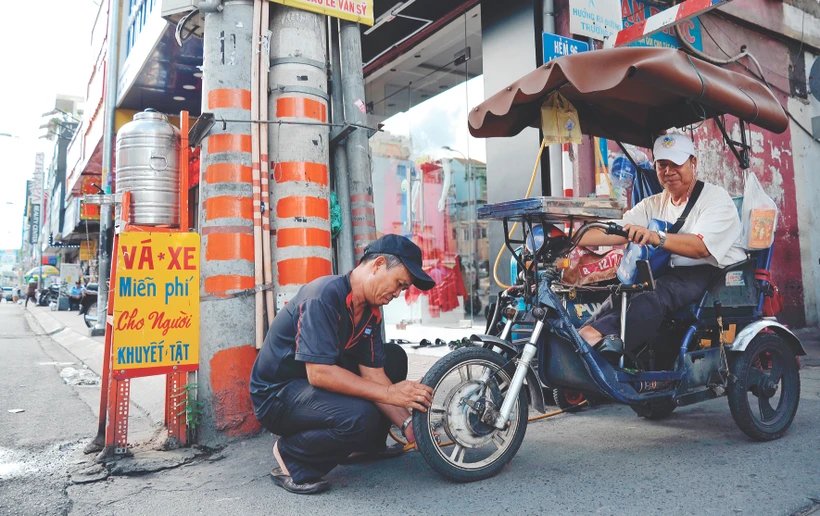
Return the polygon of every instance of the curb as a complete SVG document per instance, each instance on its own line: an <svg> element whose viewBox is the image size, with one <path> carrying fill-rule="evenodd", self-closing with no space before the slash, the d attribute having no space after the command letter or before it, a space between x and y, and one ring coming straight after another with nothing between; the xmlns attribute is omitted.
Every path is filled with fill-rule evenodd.
<svg viewBox="0 0 820 516"><path fill-rule="evenodd" d="M103 349L104 344L90 337L85 336L73 329L63 325L47 312L40 310L26 310L28 318L33 319L43 329L42 333L35 331L39 336L48 336L63 347L96 374L102 377Z"/></svg>
<svg viewBox="0 0 820 516"><path fill-rule="evenodd" d="M63 325L46 311L42 310L25 310L27 320L36 322L42 331L38 331L35 325L29 324L36 335L43 337L48 337L61 346L97 375L102 377L104 346L104 342L95 338L83 334L69 327ZM131 380L131 404L145 414L152 425L164 425L164 412L165 378L162 374L157 376L135 378Z"/></svg>

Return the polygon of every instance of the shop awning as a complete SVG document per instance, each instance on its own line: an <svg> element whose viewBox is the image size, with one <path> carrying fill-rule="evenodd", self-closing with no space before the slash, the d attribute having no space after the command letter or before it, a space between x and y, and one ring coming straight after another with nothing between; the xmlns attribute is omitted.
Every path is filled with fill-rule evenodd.
<svg viewBox="0 0 820 516"><path fill-rule="evenodd" d="M578 109L582 131L586 134L613 139L650 148L654 137L665 129L690 125L719 115L728 114L775 133L782 133L788 126L788 118L782 107L769 89L760 82L748 76L710 64L675 49L628 47L586 52L558 58L528 74L471 110L469 117L469 130L474 137L492 137L513 136L527 127L540 127L540 104L554 91L558 91Z"/></svg>

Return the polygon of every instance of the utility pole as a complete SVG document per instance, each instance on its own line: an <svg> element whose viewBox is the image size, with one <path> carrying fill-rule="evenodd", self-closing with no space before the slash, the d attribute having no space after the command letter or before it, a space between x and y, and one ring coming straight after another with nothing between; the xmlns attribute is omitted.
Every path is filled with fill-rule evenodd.
<svg viewBox="0 0 820 516"><path fill-rule="evenodd" d="M203 421L200 427L200 442L211 444L220 442L225 437L246 435L257 432L260 426L254 415L248 385L251 369L257 354L255 347L255 301L253 295L244 295L256 286L254 259L254 220L251 141L251 63L259 44L253 37L253 0L231 0L223 3L217 0L202 0L199 7L204 16L202 111L213 113L217 122L201 143L200 224L202 240L201 279L200 368L198 374L198 399L204 403Z"/></svg>
<svg viewBox="0 0 820 516"><path fill-rule="evenodd" d="M353 235L353 227L351 218L350 189L346 147L343 142L339 142L331 151L335 190L342 214L341 229L337 237L337 269L341 274L351 270L355 267L355 261ZM328 18L330 29L330 43L329 47L331 55L331 91L332 123L337 124L345 123L340 47L339 21L334 18ZM340 130L338 124L334 130Z"/></svg>
<svg viewBox="0 0 820 516"><path fill-rule="evenodd" d="M376 229L371 170L371 158L368 131L362 128L367 124L362 59L361 35L358 23L341 20L340 25L341 41L342 79L345 114L348 123L358 126L348 137L346 143L350 191L350 195L355 259L360 260L367 246L377 238Z"/></svg>
<svg viewBox="0 0 820 516"><path fill-rule="evenodd" d="M108 43L106 57L103 148L101 181L106 195L111 195L113 153L115 140L115 118L117 99L120 26L120 0L109 0L108 35ZM98 251L99 271L98 285L97 318L96 324L90 331L90 336L100 336L105 335L109 289L115 286L107 283L110 277L111 261L109 233L113 225L112 206L103 204L100 211L100 243Z"/></svg>
<svg viewBox="0 0 820 516"><path fill-rule="evenodd" d="M560 197L564 196L563 187L562 162L562 152L560 144L553 144L548 147L549 180L550 184L550 190L549 195L555 197ZM542 0L542 11L543 31L549 33L556 34L555 13L554 0Z"/></svg>
<svg viewBox="0 0 820 516"><path fill-rule="evenodd" d="M332 273L332 256L329 211L329 161L330 133L328 123L327 44L327 24L325 16L275 3L270 6L270 41L269 112L274 122L270 127L269 140L270 168L273 181L270 188L271 224L271 249L277 260L273 275L277 310L293 297L301 286L315 279Z"/></svg>

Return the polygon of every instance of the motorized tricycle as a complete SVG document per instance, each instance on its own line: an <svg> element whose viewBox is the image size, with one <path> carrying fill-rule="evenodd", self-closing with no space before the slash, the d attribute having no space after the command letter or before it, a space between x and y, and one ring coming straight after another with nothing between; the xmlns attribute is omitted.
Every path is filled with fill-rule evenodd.
<svg viewBox="0 0 820 516"><path fill-rule="evenodd" d="M800 396L799 355L805 354L799 339L773 317L763 317L764 300L772 293L768 276L773 248L747 252L747 259L721 270L699 301L667 317L657 338L625 348L638 350L618 357L604 356L582 339L566 308L567 301L588 293L605 291L621 300L621 340L626 336L626 310L631 295L654 289L655 281L648 261L639 262L635 284L571 286L562 283L561 265L586 232L594 230L626 236L616 222L623 210L615 200L537 197L486 205L479 210L479 218L499 221L503 225L506 247L514 255L519 271L517 284L501 292L484 334L471 337L475 346L458 349L440 359L421 380L434 389L433 403L427 412L414 412L413 427L418 449L428 464L446 478L461 482L480 480L497 474L516 454L526 434L529 407L546 412L542 384L575 390L630 406L638 415L652 420L668 416L678 407L726 396L737 427L754 440L772 440L784 435L795 417ZM558 91L577 108L583 133L617 141L647 147L663 131L713 119L743 168L749 167L746 123L776 132L784 132L788 123L785 112L765 85L744 75L711 65L674 49L622 48L596 51L558 58L528 75L475 108L470 115L470 130L475 137L513 136L527 126L539 126L540 105L548 94ZM726 130L725 115L737 116L741 141L735 141ZM533 243L535 231L543 235L543 243ZM511 231L512 223L521 224L519 233Z"/></svg>

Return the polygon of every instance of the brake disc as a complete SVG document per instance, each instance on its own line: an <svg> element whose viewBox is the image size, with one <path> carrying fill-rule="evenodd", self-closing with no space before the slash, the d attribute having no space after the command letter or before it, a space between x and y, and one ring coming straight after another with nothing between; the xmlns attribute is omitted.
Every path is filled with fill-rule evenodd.
<svg viewBox="0 0 820 516"><path fill-rule="evenodd" d="M482 421L482 416L487 406L487 400L482 396L483 384L477 380L470 380L460 384L450 392L445 401L445 416L444 429L451 440L467 448L478 448L489 443L496 429ZM475 404L480 404L482 410L478 411L474 410ZM491 411L494 406L490 406Z"/></svg>

